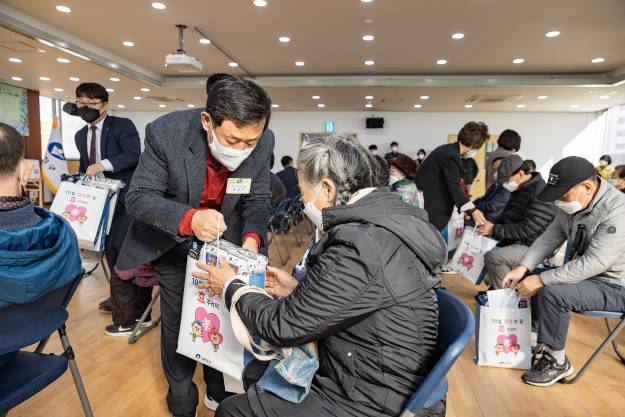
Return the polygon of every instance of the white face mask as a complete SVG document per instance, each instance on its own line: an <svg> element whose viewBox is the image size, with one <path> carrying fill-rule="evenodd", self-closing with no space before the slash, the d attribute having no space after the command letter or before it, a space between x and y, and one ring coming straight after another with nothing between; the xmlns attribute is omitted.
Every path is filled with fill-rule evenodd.
<svg viewBox="0 0 625 417"><path fill-rule="evenodd" d="M475 149L472 149L467 152L467 153L463 155L463 158L468 159L473 157L479 152Z"/></svg>
<svg viewBox="0 0 625 417"><path fill-rule="evenodd" d="M392 175L390 175L389 178L389 185L391 186L397 182L401 180L399 177Z"/></svg>
<svg viewBox="0 0 625 417"><path fill-rule="evenodd" d="M318 230L323 230L323 220L322 211L317 208L314 204L314 202L317 198L323 186L320 184L312 201L305 203L304 207L303 212L311 221L315 226Z"/></svg>
<svg viewBox="0 0 625 417"><path fill-rule="evenodd" d="M557 200L554 202L555 206L562 210L567 214L572 215L582 210L583 208L582 204L577 200L581 193L581 189L580 189L577 196L575 200L568 202Z"/></svg>
<svg viewBox="0 0 625 417"><path fill-rule="evenodd" d="M391 147L392 152L395 153L398 151L398 147L392 146L394 147Z"/></svg>
<svg viewBox="0 0 625 417"><path fill-rule="evenodd" d="M608 181L608 183L612 185L612 186L616 186L618 182L616 179L612 178L611 177Z"/></svg>
<svg viewBox="0 0 625 417"><path fill-rule="evenodd" d="M511 192L515 192L519 188L519 184L513 181L509 181L503 184L503 188Z"/></svg>
<svg viewBox="0 0 625 417"><path fill-rule="evenodd" d="M418 160L423 160L425 157L426 156L422 154L418 154L417 156Z"/></svg>
<svg viewBox="0 0 625 417"><path fill-rule="evenodd" d="M603 160L601 160L600 159L599 164L601 167L605 167L609 165L607 161Z"/></svg>
<svg viewBox="0 0 625 417"><path fill-rule="evenodd" d="M378 152L377 150L371 150L371 154L374 156L377 156Z"/></svg>
<svg viewBox="0 0 625 417"><path fill-rule="evenodd" d="M236 170L249 156L253 152L254 148L243 150L234 149L220 144L213 128L211 126L211 131L212 139L209 144L211 155L214 157L231 172Z"/></svg>

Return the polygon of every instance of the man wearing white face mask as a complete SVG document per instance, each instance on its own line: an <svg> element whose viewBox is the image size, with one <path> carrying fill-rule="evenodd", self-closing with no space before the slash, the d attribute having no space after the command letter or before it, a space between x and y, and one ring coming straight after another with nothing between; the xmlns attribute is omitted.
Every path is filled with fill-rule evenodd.
<svg viewBox="0 0 625 417"><path fill-rule="evenodd" d="M195 416L199 392L192 379L197 362L176 353L181 311L188 244L193 236L202 241L212 241L219 235L254 252L266 251L266 238L270 206L269 166L274 144L273 133L266 128L270 117L271 102L265 91L253 82L238 77L220 76L220 80L208 86L207 108L169 113L146 126L145 150L141 157L126 199L126 207L135 220L128 234L117 264L118 270L130 269L149 261L160 282L162 325L161 346L163 367L169 386L167 402L173 416ZM213 410L230 394L225 392L222 374L204 366L204 377L207 387L204 404Z"/></svg>
<svg viewBox="0 0 625 417"><path fill-rule="evenodd" d="M525 300L531 298L533 329L537 334L537 343L545 348L542 352L542 356L522 378L526 383L538 386L548 386L572 374L574 370L564 351L571 311L603 310L608 311L625 311L625 259L622 254L625 243L625 195L598 177L591 163L581 157L567 157L555 164L551 170L548 184L538 197L544 201L553 201L559 209L555 220L533 244L517 268L507 274L503 282L504 287L515 288ZM567 257L563 266L538 273L528 274L565 242L568 246Z"/></svg>

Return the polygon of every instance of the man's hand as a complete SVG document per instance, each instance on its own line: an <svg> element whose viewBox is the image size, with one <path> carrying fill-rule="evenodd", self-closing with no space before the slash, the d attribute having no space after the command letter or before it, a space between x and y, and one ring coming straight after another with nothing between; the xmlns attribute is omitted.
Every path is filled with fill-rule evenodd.
<svg viewBox="0 0 625 417"><path fill-rule="evenodd" d="M205 242L209 242L215 240L217 237L222 235L227 229L223 215L218 211L211 209L205 210L198 210L193 216L191 224L191 227L194 234L198 239Z"/></svg>
<svg viewBox="0 0 625 417"><path fill-rule="evenodd" d="M520 266L507 273L504 277L502 281L502 288L514 288L525 275L528 270L524 266Z"/></svg>
<svg viewBox="0 0 625 417"><path fill-rule="evenodd" d="M254 238L248 237L245 241L242 246L245 249L249 250L257 255L259 250L257 241Z"/></svg>
<svg viewBox="0 0 625 417"><path fill-rule="evenodd" d="M106 168L102 164L98 162L89 166L86 171L86 175L92 177L99 173L104 172Z"/></svg>
<svg viewBox="0 0 625 417"><path fill-rule="evenodd" d="M480 226L479 225L479 230L480 234L484 236L488 236L492 235L494 224L488 221L485 222L485 223Z"/></svg>
<svg viewBox="0 0 625 417"><path fill-rule="evenodd" d="M480 226L486 223L487 221L484 216L484 215L480 210L476 209L471 213L471 215L474 221L477 226Z"/></svg>
<svg viewBox="0 0 625 417"><path fill-rule="evenodd" d="M540 289L544 287L544 284L540 276L541 275L532 275L525 278L522 282L518 283L515 287L516 290L523 299L528 300L537 293Z"/></svg>

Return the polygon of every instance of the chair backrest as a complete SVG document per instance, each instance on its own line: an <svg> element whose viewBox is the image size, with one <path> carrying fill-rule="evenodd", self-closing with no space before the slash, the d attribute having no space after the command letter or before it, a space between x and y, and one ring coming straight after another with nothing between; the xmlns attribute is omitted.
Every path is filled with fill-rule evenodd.
<svg viewBox="0 0 625 417"><path fill-rule="evenodd" d="M0 309L0 354L18 350L43 340L60 328L67 319L68 315L66 308L78 285L83 275L84 270L69 284L44 295L32 303L22 304L14 304Z"/></svg>
<svg viewBox="0 0 625 417"><path fill-rule="evenodd" d="M279 203L276 207L275 211L274 212L274 216L279 217L286 216L287 214L287 210L292 200L287 198Z"/></svg>
<svg viewBox="0 0 625 417"><path fill-rule="evenodd" d="M474 319L472 311L456 296L442 289L436 291L438 299L439 309L438 344L438 351L440 355L436 363L417 390L409 400L401 417L413 416L419 410L426 406L431 406L445 395L447 389L446 374L461 354L471 339L474 332Z"/></svg>

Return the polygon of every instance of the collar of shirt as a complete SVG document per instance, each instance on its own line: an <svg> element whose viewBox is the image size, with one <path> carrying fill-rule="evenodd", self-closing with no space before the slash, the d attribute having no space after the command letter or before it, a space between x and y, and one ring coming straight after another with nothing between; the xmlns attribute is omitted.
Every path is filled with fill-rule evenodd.
<svg viewBox="0 0 625 417"><path fill-rule="evenodd" d="M90 130L91 126L95 126L96 127L98 131L102 131L102 129L104 122L108 116L108 113L105 117L96 124L93 125L89 124L89 128Z"/></svg>
<svg viewBox="0 0 625 417"><path fill-rule="evenodd" d="M212 168L217 171L221 171L226 170L227 172L227 168L222 165L217 159L213 157L211 153L210 148L207 148L207 165L208 165Z"/></svg>

